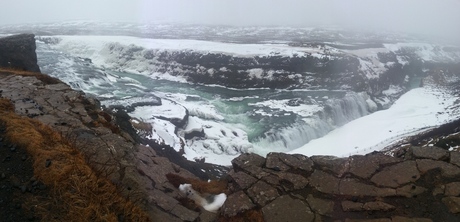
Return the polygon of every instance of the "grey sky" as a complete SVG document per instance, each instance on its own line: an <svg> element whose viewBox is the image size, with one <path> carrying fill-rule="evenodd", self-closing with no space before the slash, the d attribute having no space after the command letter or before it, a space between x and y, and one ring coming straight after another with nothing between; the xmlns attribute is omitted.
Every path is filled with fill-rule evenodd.
<svg viewBox="0 0 460 222"><path fill-rule="evenodd" d="M140 22L147 21L166 21L196 23L242 25L277 25L300 26L319 26L328 25L359 29L366 29L415 32L416 33L440 35L440 36L460 38L460 0L316 0L176 0L20 0L2 0L3 8L0 12L0 24L12 24L38 22L49 22L75 20L128 21Z"/></svg>

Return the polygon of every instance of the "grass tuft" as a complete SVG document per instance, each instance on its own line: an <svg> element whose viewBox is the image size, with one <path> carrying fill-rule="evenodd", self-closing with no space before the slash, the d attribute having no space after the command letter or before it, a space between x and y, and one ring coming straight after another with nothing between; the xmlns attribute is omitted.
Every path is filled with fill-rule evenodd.
<svg viewBox="0 0 460 222"><path fill-rule="evenodd" d="M24 147L33 158L34 175L51 189L51 198L37 207L36 213L44 221L118 221L121 217L125 221L150 221L147 213L132 202L122 196L116 186L89 166L84 157L68 140L50 127L30 118L22 117L14 113L14 107L9 100L0 97L0 123L6 127L6 138L12 143Z"/></svg>

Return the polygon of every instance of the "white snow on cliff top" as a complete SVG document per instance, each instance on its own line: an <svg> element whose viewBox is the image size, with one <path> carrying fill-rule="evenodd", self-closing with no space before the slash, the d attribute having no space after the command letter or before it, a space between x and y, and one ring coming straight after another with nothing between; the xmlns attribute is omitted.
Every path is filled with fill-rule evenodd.
<svg viewBox="0 0 460 222"><path fill-rule="evenodd" d="M411 136L456 119L460 116L452 107L458 98L442 90L428 87L424 87L411 90L405 94L392 105L389 109L376 112L369 115L350 122L343 126L332 131L323 137L311 141L305 145L299 148L289 152L301 154L309 156L316 155L323 155L346 156L357 154L364 154L380 150L390 145L401 141L407 137Z"/></svg>
<svg viewBox="0 0 460 222"><path fill-rule="evenodd" d="M125 45L136 45L147 49L179 51L188 50L217 53L221 53L240 56L261 56L273 54L287 56L293 56L294 54L303 55L306 53L321 53L324 51L318 48L296 47L292 47L286 44L245 44L229 43L182 39L152 39L122 36L70 36L61 35L57 36L45 36L48 37L56 37L62 40L56 45L60 50L67 51L71 50L73 54L83 57L91 58L91 54L98 53L106 44L113 43L119 43Z"/></svg>

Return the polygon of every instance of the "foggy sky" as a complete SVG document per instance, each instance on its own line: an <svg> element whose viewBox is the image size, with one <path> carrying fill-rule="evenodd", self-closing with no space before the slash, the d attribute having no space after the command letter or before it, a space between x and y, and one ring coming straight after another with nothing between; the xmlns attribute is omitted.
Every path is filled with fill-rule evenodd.
<svg viewBox="0 0 460 222"><path fill-rule="evenodd" d="M460 0L316 0L175 0L2 0L2 8L0 12L0 25L42 22L52 22L76 20L119 21L140 22L152 22L165 21L170 22L239 25L309 26L337 26L345 28L372 30L402 31L412 33L427 34L460 39Z"/></svg>

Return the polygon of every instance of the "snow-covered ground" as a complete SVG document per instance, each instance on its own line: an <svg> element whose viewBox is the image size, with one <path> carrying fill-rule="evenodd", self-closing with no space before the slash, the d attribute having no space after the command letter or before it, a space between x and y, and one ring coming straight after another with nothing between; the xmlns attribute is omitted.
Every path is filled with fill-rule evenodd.
<svg viewBox="0 0 460 222"><path fill-rule="evenodd" d="M76 55L87 58L92 58L99 57L96 55L106 48L108 44L115 43L121 43L126 46L133 45L139 46L148 49L177 51L188 50L209 53L220 53L241 56L264 56L273 53L284 56L303 55L306 53L321 53L324 51L319 48L303 47L293 47L286 44L246 44L228 43L198 40L176 39L152 39L124 36L50 36L48 37L60 39L56 46L64 51L72 51Z"/></svg>
<svg viewBox="0 0 460 222"><path fill-rule="evenodd" d="M430 87L423 87L414 89L406 93L392 105L389 109L376 112L350 122L341 127L334 130L323 137L311 141L302 147L289 152L301 154L309 156L314 155L323 155L346 156L357 154L364 154L379 150L398 142L409 136L416 134L448 122L459 118L460 116L452 107L458 98L441 89Z"/></svg>

